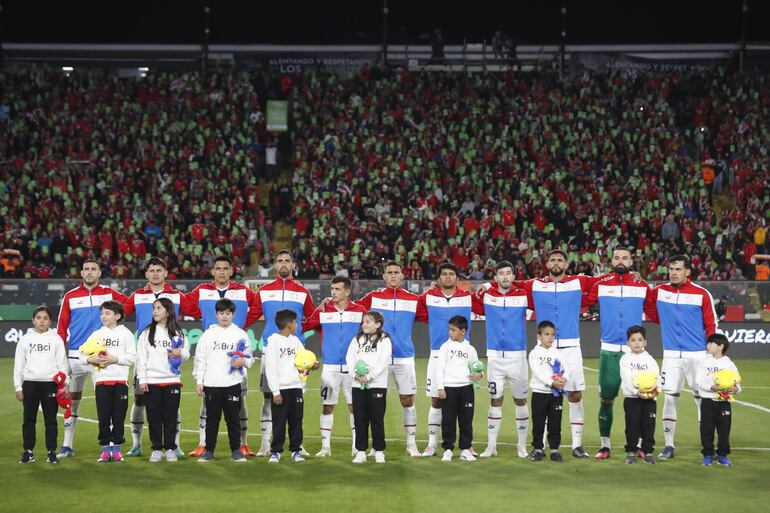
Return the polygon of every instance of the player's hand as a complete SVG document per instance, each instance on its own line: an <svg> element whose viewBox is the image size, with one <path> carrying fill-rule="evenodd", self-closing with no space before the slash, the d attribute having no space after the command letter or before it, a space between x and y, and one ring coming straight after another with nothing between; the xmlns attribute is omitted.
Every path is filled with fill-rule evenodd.
<svg viewBox="0 0 770 513"><path fill-rule="evenodd" d="M320 362L316 361L313 366L312 366L310 370L316 370L321 367L319 366L321 365Z"/></svg>
<svg viewBox="0 0 770 513"><path fill-rule="evenodd" d="M483 377L483 373L479 372L475 373L471 373L469 377L471 381L478 381L482 379Z"/></svg>
<svg viewBox="0 0 770 513"><path fill-rule="evenodd" d="M169 351L168 350L167 356L168 354L168 359L171 359L181 357L182 352L181 348L177 348Z"/></svg>
<svg viewBox="0 0 770 513"><path fill-rule="evenodd" d="M319 305L319 308L325 308L328 303L331 302L331 297L327 297L323 299Z"/></svg>
<svg viewBox="0 0 770 513"><path fill-rule="evenodd" d="M442 400L445 399L446 399L446 393L445 389L440 389L438 392L438 398Z"/></svg>
<svg viewBox="0 0 770 513"><path fill-rule="evenodd" d="M243 357L238 357L233 360L232 359L231 366L236 369L243 367L245 361Z"/></svg>
<svg viewBox="0 0 770 513"><path fill-rule="evenodd" d="M197 395L203 397L205 388L203 384L197 384L196 389Z"/></svg>
<svg viewBox="0 0 770 513"><path fill-rule="evenodd" d="M368 383L369 380L368 380L367 376L363 375L356 375L355 377L358 382L362 384L364 384Z"/></svg>
<svg viewBox="0 0 770 513"><path fill-rule="evenodd" d="M92 355L87 358L87 362L93 365L98 365L101 363L100 360L101 357L98 355Z"/></svg>
<svg viewBox="0 0 770 513"><path fill-rule="evenodd" d="M710 390L714 392L721 392L722 390L718 385L714 384L715 385L712 385Z"/></svg>
<svg viewBox="0 0 770 513"><path fill-rule="evenodd" d="M728 392L729 394L733 394L737 393L737 387L731 387L726 390L726 392Z"/></svg>
<svg viewBox="0 0 770 513"><path fill-rule="evenodd" d="M23 401L24 397L23 389L15 392L16 399L19 401Z"/></svg>
<svg viewBox="0 0 770 513"><path fill-rule="evenodd" d="M282 404L283 400L281 394L274 394L272 398L273 403L278 406Z"/></svg>
<svg viewBox="0 0 770 513"><path fill-rule="evenodd" d="M149 388L148 384L144 383L139 385L139 390L140 390L144 393L145 393L149 392Z"/></svg>

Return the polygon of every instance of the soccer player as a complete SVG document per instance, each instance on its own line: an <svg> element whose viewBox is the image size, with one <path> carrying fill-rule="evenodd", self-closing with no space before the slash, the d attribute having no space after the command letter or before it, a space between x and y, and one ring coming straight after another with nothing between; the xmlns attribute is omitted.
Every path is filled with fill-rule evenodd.
<svg viewBox="0 0 770 513"><path fill-rule="evenodd" d="M431 398L431 405L428 416L428 445L421 455L425 457L433 456L437 453L438 439L438 433L442 423L442 406L436 383L437 360L440 349L449 337L449 320L458 315L464 317L468 322L468 327L465 334L466 339L470 339L470 332L472 309L472 297L470 292L458 288L459 270L457 266L451 263L442 263L438 269L438 285L429 289L420 296L416 316L417 321L427 321L431 353L428 363L426 387L426 395Z"/></svg>
<svg viewBox="0 0 770 513"><path fill-rule="evenodd" d="M626 334L629 328L641 325L645 303L649 304L652 300L652 288L645 282L632 275L633 261L630 249L619 246L613 250L611 262L612 271L594 285L584 297L584 304L589 305L598 303L600 308L601 336L601 347L599 369L599 393L601 401L598 417L601 443L595 458L602 460L610 457L611 449L610 437L613 420L613 405L621 384L621 379L619 362L624 353L628 352L626 341Z"/></svg>
<svg viewBox="0 0 770 513"><path fill-rule="evenodd" d="M178 319L183 315L193 316L195 312L184 294L170 286L166 281L168 273L165 261L157 257L152 257L147 262L144 269L147 284L130 295L123 306L126 318L135 312L136 316L136 334L137 338L152 321L153 302L161 297L169 298L174 305L175 312ZM134 371L134 400L130 415L131 429L133 441L132 448L126 455L132 457L142 456L142 430L145 414L144 398ZM178 421L176 440L177 447L176 452L177 457L184 457L184 453L180 448L180 442L181 412Z"/></svg>
<svg viewBox="0 0 770 513"><path fill-rule="evenodd" d="M198 462L209 462L214 460L214 455L221 416L224 411L232 462L246 462L246 457L240 449L240 403L242 395L241 385L243 381L242 376L253 363L251 344L245 331L233 324L233 320L236 307L234 302L226 298L218 300L215 304L215 314L219 322L209 327L202 335L196 347L195 362L193 374L196 378L198 395L204 397L207 413L206 438L206 452L199 458ZM227 354L237 351L241 341L246 342L242 356Z"/></svg>
<svg viewBox="0 0 770 513"><path fill-rule="evenodd" d="M315 307L309 290L293 279L294 264L291 252L287 250L280 250L275 257L274 266L278 275L275 280L260 287L255 296L253 308L249 314L255 321L264 315L265 325L261 338L263 345L263 353L267 346L269 337L273 334L280 331L276 324L276 313L281 310L287 309L297 313L296 337L304 344L304 336L302 330L302 322L313 314ZM270 438L272 431L272 421L271 392L265 379L264 362L261 361L260 378L260 387L263 393L264 399L261 415L261 428L262 440L257 456L268 456L270 452ZM300 451L303 457L308 456L307 452L302 447Z"/></svg>
<svg viewBox="0 0 770 513"><path fill-rule="evenodd" d="M178 459L175 452L178 413L181 395L181 377L173 371L169 359L178 358L184 361L190 358L190 345L178 324L173 303L167 298L159 298L153 304L153 321L140 335L137 345L137 356L136 371L141 389L145 395L150 438L153 449L149 461L154 463L159 462L165 457L167 462L176 462ZM181 347L175 348L173 342L180 336L183 342Z"/></svg>
<svg viewBox="0 0 770 513"><path fill-rule="evenodd" d="M714 309L712 296L707 290L690 281L691 266L689 257L682 255L671 256L668 263L669 283L660 285L654 288L652 294L652 301L645 309L648 318L654 322L660 323L662 342L664 353L661 376L661 382L664 393L663 420L665 447L658 457L662 459L670 459L674 457L674 440L677 417L677 405L685 379L688 385L693 391L699 418L701 409L701 398L695 381L696 371L700 360L706 356L706 339L715 333L717 328L717 319Z"/></svg>
<svg viewBox="0 0 770 513"><path fill-rule="evenodd" d="M33 312L32 319L33 329L29 330L18 342L16 348L13 375L16 399L23 402L23 421L22 430L24 451L18 463L31 463L35 461L33 453L36 442L36 423L38 408L42 408L45 425L45 442L48 453L47 462L54 464L58 463L56 452L58 433L57 414L58 406L56 397L57 387L53 377L60 372L66 376L70 372L64 343L56 332L50 329L51 319L51 311L45 306L39 306Z"/></svg>
<svg viewBox="0 0 770 513"><path fill-rule="evenodd" d="M121 445L125 442L124 433L124 424L128 403L128 380L129 366L135 363L137 358L134 336L129 329L121 324L124 318L123 305L116 301L108 301L101 304L100 315L103 326L90 336L101 338L104 342L104 351L98 355L80 356L80 364L90 365L94 385L99 429L98 440L103 450L97 462L124 461L121 451Z"/></svg>
<svg viewBox="0 0 770 513"><path fill-rule="evenodd" d="M321 441L322 446L316 457L331 456L331 437L335 406L338 402L340 390L342 390L348 406L350 424L353 435L353 451L355 451L355 425L352 401L352 377L353 369L349 368L346 362L346 355L351 342L359 333L363 317L366 312L364 308L349 300L351 289L350 278L337 276L331 280L331 301L324 301L303 323L302 331L319 330L322 336L322 358L321 387L320 392L323 408L320 418Z"/></svg>
<svg viewBox="0 0 770 513"><path fill-rule="evenodd" d="M384 331L390 335L393 345L391 362L388 373L394 377L403 411L403 421L406 434L406 453L412 457L421 457L416 445L416 428L417 416L414 404L414 395L416 391L416 378L414 358L415 352L412 337L412 329L420 297L401 288L404 276L401 267L396 261L387 261L384 267L383 278L386 286L371 292L357 302L367 310L380 311L385 321Z"/></svg>
<svg viewBox="0 0 770 513"><path fill-rule="evenodd" d="M72 416L64 420L64 440L59 454L60 458L73 457L75 454L73 446L75 431L83 388L90 372L90 365L81 364L79 360L79 348L93 332L101 327L100 308L102 303L113 300L123 303L127 300L126 296L109 287L100 285L101 269L99 262L92 258L86 258L81 265L81 285L65 293L61 303L57 326L57 332L66 345L70 367L70 394L72 401Z"/></svg>
<svg viewBox="0 0 770 513"><path fill-rule="evenodd" d="M585 383L582 354L580 344L579 320L583 294L588 292L601 277L574 276L566 275L567 261L567 254L559 248L549 252L547 262L548 276L524 281L515 281L514 285L531 293L538 321L550 320L556 327L556 337L554 345L562 362L570 371L570 377L564 388L568 392L569 412L572 436L572 456L578 458L589 458L588 453L582 448L582 437L584 418L584 407L582 401L582 392L585 388Z"/></svg>
<svg viewBox="0 0 770 513"><path fill-rule="evenodd" d="M201 319L204 332L210 327L218 323L215 304L221 299L229 299L237 306L232 320L235 326L245 330L260 317L255 311L256 295L249 288L241 284L230 281L234 270L232 259L225 255L220 255L215 258L212 270L213 281L201 284L192 291L185 295L184 301L188 304L192 317ZM248 423L248 411L246 403L246 397L248 389L248 376L245 372L242 377L240 406L241 440L240 450L246 458L257 455L252 452L247 443ZM203 399L200 410L199 445L187 456L200 458L206 451L206 426L207 416L205 399Z"/></svg>
<svg viewBox="0 0 770 513"><path fill-rule="evenodd" d="M491 403L488 413L488 446L479 456L483 458L496 456L496 445L501 423L505 381L509 382L515 406L515 415L517 431L517 453L520 458L527 457L527 436L529 420L527 405L528 376L526 347L526 311L532 305L531 295L524 290L513 286L514 276L512 263L503 260L496 265L494 283L481 287L475 298L473 306L474 312L486 317L486 332L488 365L487 376Z"/></svg>

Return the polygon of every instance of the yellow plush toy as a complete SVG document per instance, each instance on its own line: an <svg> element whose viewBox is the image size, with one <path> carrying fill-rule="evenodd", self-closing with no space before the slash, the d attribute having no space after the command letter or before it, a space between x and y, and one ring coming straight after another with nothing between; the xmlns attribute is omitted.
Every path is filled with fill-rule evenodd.
<svg viewBox="0 0 770 513"><path fill-rule="evenodd" d="M303 349L298 351L294 362L295 366L299 372L301 381L303 382L307 381L310 371L315 365L317 360L315 354L307 349Z"/></svg>
<svg viewBox="0 0 770 513"><path fill-rule="evenodd" d="M81 345L79 349L82 354L87 357L104 354L106 355L105 344L103 339L99 337L90 337L86 342ZM98 364L91 364L99 370L103 368L103 366Z"/></svg>
<svg viewBox="0 0 770 513"><path fill-rule="evenodd" d="M723 369L713 374L712 378L715 384L719 387L720 391L717 393L722 400L733 401L734 399L733 394L731 394L726 390L737 386L741 381L741 376L735 371L728 369Z"/></svg>
<svg viewBox="0 0 770 513"><path fill-rule="evenodd" d="M658 382L658 374L652 371L639 372L633 379L633 386L639 390L639 396L647 399L655 397L660 390L657 384Z"/></svg>

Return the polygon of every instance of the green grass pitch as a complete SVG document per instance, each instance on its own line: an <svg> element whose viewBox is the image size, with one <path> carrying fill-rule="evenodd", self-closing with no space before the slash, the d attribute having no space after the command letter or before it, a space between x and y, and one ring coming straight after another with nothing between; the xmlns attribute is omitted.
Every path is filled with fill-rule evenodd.
<svg viewBox="0 0 770 513"><path fill-rule="evenodd" d="M0 396L0 480L3 484L2 512L55 511L59 513L101 511L134 513L149 509L165 512L283 511L440 512L553 511L563 513L575 511L669 512L728 511L763 511L769 494L766 477L770 467L770 360L738 360L745 388L733 407L732 457L734 468L701 467L694 402L685 393L680 403L676 459L653 465L623 465L623 425L622 400L616 404L613 430L614 456L606 461L565 459L564 463L522 461L515 456L512 400L507 394L497 458L479 461L442 463L439 458L413 459L405 456L401 410L395 390L390 391L386 416L387 464L352 465L350 454L350 436L345 405L336 407L332 457L295 464L286 460L271 466L262 457L237 466L227 459L226 438L221 424L217 462L203 466L188 458L175 464L147 462L149 439L144 429L145 457L120 464L96 464L99 451L96 440L95 408L90 381L84 395L75 442L77 455L55 467L44 462L42 415L38 416L38 461L31 465L16 464L21 451L21 405L14 398L12 386L12 359L0 359L0 382L6 393ZM197 419L200 400L194 393L190 362L184 368L182 448L189 451L197 445ZM592 456L598 447L596 359L585 360L588 388L584 396L586 412L584 444ZM305 447L313 454L320 448L318 373L312 373L305 405ZM263 399L257 389L258 367L251 369L250 416L250 445L259 447L259 411ZM476 450L485 448L488 397L484 387L477 392L474 428ZM426 418L429 402L420 388L417 398L419 448L424 448L427 436ZM567 415L565 410L562 453L568 457L570 439ZM426 359L417 359L418 383L424 383ZM657 450L662 446L662 428L659 421L656 432Z"/></svg>

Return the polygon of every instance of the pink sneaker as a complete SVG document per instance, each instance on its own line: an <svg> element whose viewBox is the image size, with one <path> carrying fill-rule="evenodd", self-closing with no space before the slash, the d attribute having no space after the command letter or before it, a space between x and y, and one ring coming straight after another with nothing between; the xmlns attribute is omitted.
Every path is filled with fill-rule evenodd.
<svg viewBox="0 0 770 513"><path fill-rule="evenodd" d="M109 462L111 458L111 455L109 451L103 451L99 458L96 462Z"/></svg>
<svg viewBox="0 0 770 513"><path fill-rule="evenodd" d="M123 456L122 456L121 452L117 451L118 452L113 452L112 456L112 460L118 462L123 462L125 461Z"/></svg>

